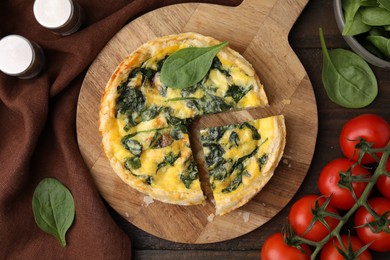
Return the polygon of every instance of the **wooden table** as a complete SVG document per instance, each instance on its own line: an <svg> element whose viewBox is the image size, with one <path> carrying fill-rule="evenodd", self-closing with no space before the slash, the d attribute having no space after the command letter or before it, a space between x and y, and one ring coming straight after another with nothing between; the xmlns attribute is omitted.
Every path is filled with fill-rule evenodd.
<svg viewBox="0 0 390 260"><path fill-rule="evenodd" d="M332 1L328 0L311 0L291 31L289 38L291 44L308 73L313 86L317 101L319 121L319 128L316 148L313 160L307 176L298 192L284 210L263 226L245 235L232 240L218 243L200 245L184 244L175 243L157 238L137 228L125 220L107 205L109 211L116 222L128 235L132 241L133 255L135 259L247 259L259 259L260 249L266 238L273 233L280 232L281 228L286 222L289 209L293 202L304 195L314 193L318 194L317 182L320 171L327 162L342 155L339 148L338 136L344 123L352 117L365 113L375 113L390 121L390 71L378 68L373 68L374 72L377 77L379 86L379 95L371 105L363 109L346 109L338 106L330 101L326 94L321 80L322 58L318 33L318 28L322 26L324 30L328 48L348 48L337 27L334 19ZM372 253L373 259L390 259L390 254L378 254Z"/></svg>

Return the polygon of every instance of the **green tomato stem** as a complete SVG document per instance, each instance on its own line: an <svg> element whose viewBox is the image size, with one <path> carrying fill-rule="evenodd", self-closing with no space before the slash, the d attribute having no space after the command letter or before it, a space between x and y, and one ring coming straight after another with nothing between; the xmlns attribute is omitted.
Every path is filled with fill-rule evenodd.
<svg viewBox="0 0 390 260"><path fill-rule="evenodd" d="M317 243L306 239L300 238L303 243L316 247L314 251L311 256L311 259L316 259L316 257L320 251L327 242L334 237L340 237L340 232L342 228L348 220L361 206L365 206L367 209L367 200L370 193L372 189L381 175L385 173L386 163L389 157L389 149L390 145L388 144L376 170L372 176L360 198L356 202L352 208L342 217L341 217L339 222L335 229L331 231L329 235L322 240Z"/></svg>

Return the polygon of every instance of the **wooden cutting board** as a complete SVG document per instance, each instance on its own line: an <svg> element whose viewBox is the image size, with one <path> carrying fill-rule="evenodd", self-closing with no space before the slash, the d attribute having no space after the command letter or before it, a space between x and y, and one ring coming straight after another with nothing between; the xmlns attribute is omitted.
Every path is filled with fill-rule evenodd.
<svg viewBox="0 0 390 260"><path fill-rule="evenodd" d="M288 43L288 32L309 0L245 0L237 7L229 7L207 4L180 4L158 9L134 20L117 33L102 51L91 66L83 83L79 98L77 114L77 133L80 150L102 196L120 215L139 228L158 237L177 242L188 243L208 243L222 241L234 238L256 229L276 215L289 201L298 189L307 173L314 152L318 123L315 98L311 84L305 70ZM229 41L230 47L238 51L253 65L265 87L271 105L265 109L253 109L205 116L196 120L190 130L190 139L197 161L201 160L199 137L199 129L212 126L241 122L271 115L283 114L286 120L287 134L287 142L284 155L272 179L259 194L243 207L229 214L212 218L215 206L208 200L205 205L193 206L176 206L156 201L150 204L144 202L145 196L123 183L112 170L101 148L101 139L98 132L98 113L100 99L106 83L120 61L142 44L151 39L165 35L191 31L214 37L222 41ZM200 175L205 174L204 167L200 167Z"/></svg>

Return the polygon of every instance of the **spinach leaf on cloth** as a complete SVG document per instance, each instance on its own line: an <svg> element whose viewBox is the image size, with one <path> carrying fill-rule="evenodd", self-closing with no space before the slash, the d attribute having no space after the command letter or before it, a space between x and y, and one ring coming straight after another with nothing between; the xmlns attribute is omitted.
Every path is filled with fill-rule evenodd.
<svg viewBox="0 0 390 260"><path fill-rule="evenodd" d="M322 29L320 27L320 37L323 55L323 63L322 78L325 89L329 98L335 103L341 106L349 108L360 108L368 105L376 98L378 91L377 81L373 72L366 62L358 55L350 51L342 49L327 50Z"/></svg>
<svg viewBox="0 0 390 260"><path fill-rule="evenodd" d="M75 209L73 197L70 191L59 181L53 178L44 178L37 186L34 192L32 200L32 207L35 220L39 228L43 230L43 231L52 235L58 239L62 247L66 246L65 234L72 224L74 219Z"/></svg>

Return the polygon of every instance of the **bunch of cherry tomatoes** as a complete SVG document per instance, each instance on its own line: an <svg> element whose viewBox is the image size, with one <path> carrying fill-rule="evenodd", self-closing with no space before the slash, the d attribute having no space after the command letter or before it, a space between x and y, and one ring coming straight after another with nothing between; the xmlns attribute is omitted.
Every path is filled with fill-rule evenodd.
<svg viewBox="0 0 390 260"><path fill-rule="evenodd" d="M261 251L261 260L273 259L281 260L286 259L309 259L319 253L321 259L372 259L369 249L380 252L390 252L390 176L390 159L385 158L381 162L380 168L377 163L382 157L384 147L389 147L390 135L390 124L381 117L371 114L363 114L348 121L344 126L340 135L340 146L345 158L337 158L328 163L321 171L318 182L318 186L321 196L315 195L306 195L294 203L289 212L287 230L282 233L277 233L266 239ZM348 234L340 234L341 228L349 218L353 219L354 235ZM381 195L372 198L371 189L375 184ZM386 169L381 174L371 172L375 168ZM339 212L346 212L342 217Z"/></svg>

